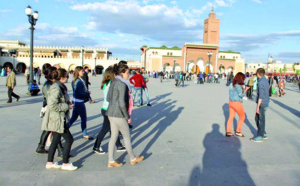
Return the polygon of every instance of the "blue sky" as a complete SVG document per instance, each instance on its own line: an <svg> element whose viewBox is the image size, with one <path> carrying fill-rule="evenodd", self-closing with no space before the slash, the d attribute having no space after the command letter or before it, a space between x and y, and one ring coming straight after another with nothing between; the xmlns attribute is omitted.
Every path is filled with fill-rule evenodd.
<svg viewBox="0 0 300 186"><path fill-rule="evenodd" d="M58 46L78 46L108 48L113 53L113 57L130 60L140 60L140 47L144 45L151 46L158 46L165 45L170 47L175 46L182 47L185 42L193 42L202 43L203 35L203 22L211 11L211 7L214 6L214 10L221 23L220 28L220 50L231 50L240 52L247 62L267 62L268 53L284 63L292 63L300 61L300 27L299 14L300 1L296 0L279 1L273 0L184 0L179 1L165 0L124 0L120 1L114 0L101 1L90 0L15 0L2 2L0 9L0 40L20 40L29 44L30 37L29 26L25 12L25 8L29 5L35 10L39 11L39 19L36 26L35 35L35 45Z"/></svg>

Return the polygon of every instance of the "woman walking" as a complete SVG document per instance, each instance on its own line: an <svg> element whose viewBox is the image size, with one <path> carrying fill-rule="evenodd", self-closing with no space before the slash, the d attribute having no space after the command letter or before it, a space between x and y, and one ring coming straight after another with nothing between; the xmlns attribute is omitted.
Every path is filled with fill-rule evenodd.
<svg viewBox="0 0 300 186"><path fill-rule="evenodd" d="M244 123L245 118L245 114L244 109L242 104L243 100L243 98L250 87L246 87L244 91L243 90L242 86L244 85L245 77L244 73L238 72L240 73L237 73L233 80L233 83L229 85L229 117L227 122L227 126L226 135L228 137L235 136L231 133L232 129L232 125L236 112L239 116L239 119L236 131L235 130L235 135L240 137L245 137L245 135L241 133L243 123Z"/></svg>
<svg viewBox="0 0 300 186"><path fill-rule="evenodd" d="M103 90L104 96L104 101L103 105L101 109L101 113L104 119L102 128L99 133L95 142L93 149L94 152L98 154L105 154L105 153L100 146L103 139L107 133L109 130L110 132L110 123L108 117L107 115L106 117L106 112L109 105L109 103L106 99L107 95L111 82L115 79L113 69L113 67L111 66L106 69L104 74L103 77L101 88ZM122 144L118 134L118 137L116 143L117 148L117 152L126 151L126 149Z"/></svg>
<svg viewBox="0 0 300 186"><path fill-rule="evenodd" d="M73 101L74 107L70 121L68 126L71 127L71 126L77 119L79 115L81 119L81 126L83 138L84 139L92 140L93 138L87 135L87 125L86 127L87 119L86 108L84 103L88 101L89 101L89 95L90 93L85 85L85 84L84 80L80 77L82 77L84 73L83 67L79 66L75 68L74 77L74 79L72 83L73 93Z"/></svg>
<svg viewBox="0 0 300 186"><path fill-rule="evenodd" d="M279 94L280 92L279 97L280 97L284 95L285 95L284 89L285 87L285 82L282 76L280 76L280 79L278 83L279 89Z"/></svg>
<svg viewBox="0 0 300 186"><path fill-rule="evenodd" d="M48 106L47 104L47 109L44 116L42 124L42 130L48 131L52 131L53 135L52 142L50 146L48 156L48 160L46 165L46 169L60 169L65 170L72 171L77 169L77 167L72 165L72 163L69 163L69 156L72 144L74 140L66 124L66 123L69 118L69 110L73 108L73 104L70 104L69 97L68 98L67 88L64 84L68 79L68 75L66 69L59 69L51 72L52 80L53 84L52 84L47 92L48 95L47 100ZM63 152L63 164L58 166L58 163L53 163L54 156L56 148L60 141L61 137L63 137L65 141L65 146Z"/></svg>
<svg viewBox="0 0 300 186"><path fill-rule="evenodd" d="M130 117L133 106L133 102L130 96L128 80L129 78L129 71L128 66L123 64L118 64L120 65L115 64L113 68L117 75L115 79L111 84L107 96L107 100L109 104L106 114L108 116L111 126L111 138L109 142L109 158L108 167L120 167L124 164L118 162L114 160L114 152L115 144L119 134L119 130L122 134L124 139L126 149L129 155L130 159L130 164L133 165L142 161L144 158L143 156L137 157L134 155L132 149L130 133L128 124L132 122Z"/></svg>
<svg viewBox="0 0 300 186"><path fill-rule="evenodd" d="M53 84L52 75L51 75L54 70L55 72L56 68L54 67L50 67L52 66L48 64L44 64L46 65L43 65L43 73L45 76L46 81L45 82L42 88L43 100L43 109L46 110L47 106L47 96L48 98L47 92L52 84ZM36 153L39 154L46 154L49 152L45 150L45 146L47 139L48 138L52 139L51 131L48 131L44 130L41 135L40 137L40 141L36 150ZM63 147L60 141L57 147L58 153L58 157L62 158L63 156ZM44 111L42 114L41 112L41 116L42 118L45 113Z"/></svg>

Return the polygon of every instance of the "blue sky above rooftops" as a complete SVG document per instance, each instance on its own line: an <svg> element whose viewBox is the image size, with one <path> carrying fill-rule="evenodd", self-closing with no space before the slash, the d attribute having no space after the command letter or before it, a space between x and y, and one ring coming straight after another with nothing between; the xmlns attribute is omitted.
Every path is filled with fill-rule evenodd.
<svg viewBox="0 0 300 186"><path fill-rule="evenodd" d="M30 37L29 26L25 12L25 8L29 5L35 10L39 11L39 19L36 26L35 35L35 45L60 46L78 46L108 48L113 53L113 57L130 60L140 60L140 47L144 45L151 47L159 47L163 45L170 47L176 46L181 47L187 42L202 43L203 35L203 21L207 18L213 5L217 17L221 19L220 32L220 50L230 50L240 52L247 62L266 62L269 53L278 60L284 63L291 63L300 61L300 29L299 14L300 1L296 0L281 1L269 0L204 0L200 1L190 0L181 1L159 0L145 0L141 1L131 0L118 1L114 0L40 0L15 0L2 2L0 9L0 40L19 40L29 44Z"/></svg>

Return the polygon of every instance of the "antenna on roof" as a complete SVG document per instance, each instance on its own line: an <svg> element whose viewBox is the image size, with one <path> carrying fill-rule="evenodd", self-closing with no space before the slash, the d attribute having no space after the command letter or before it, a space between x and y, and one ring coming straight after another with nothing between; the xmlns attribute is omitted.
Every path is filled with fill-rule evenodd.
<svg viewBox="0 0 300 186"><path fill-rule="evenodd" d="M214 6L212 4L212 8L211 10L213 13L214 9Z"/></svg>

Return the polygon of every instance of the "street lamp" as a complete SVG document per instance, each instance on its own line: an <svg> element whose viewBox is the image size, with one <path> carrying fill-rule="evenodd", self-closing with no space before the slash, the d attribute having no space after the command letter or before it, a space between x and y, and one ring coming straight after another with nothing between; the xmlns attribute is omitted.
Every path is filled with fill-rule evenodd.
<svg viewBox="0 0 300 186"><path fill-rule="evenodd" d="M95 58L95 68L94 66L95 75L95 77L97 73L96 72L96 60L97 58L95 56L94 60Z"/></svg>
<svg viewBox="0 0 300 186"><path fill-rule="evenodd" d="M30 49L30 74L29 85L28 89L30 93L30 85L33 81L33 37L35 28L33 27L35 26L38 19L39 18L38 11L34 11L33 15L32 12L32 10L30 6L28 4L28 6L25 10L26 15L28 16L28 20L31 25L31 27L29 28L31 31Z"/></svg>
<svg viewBox="0 0 300 186"><path fill-rule="evenodd" d="M209 68L208 73L210 73L210 61L212 54L212 52L208 52L207 54L209 58Z"/></svg>
<svg viewBox="0 0 300 186"><path fill-rule="evenodd" d="M82 68L84 64L84 47L82 45L81 49L82 53Z"/></svg>
<svg viewBox="0 0 300 186"><path fill-rule="evenodd" d="M174 61L173 69L173 73L175 73L175 65L176 59L172 60Z"/></svg>

